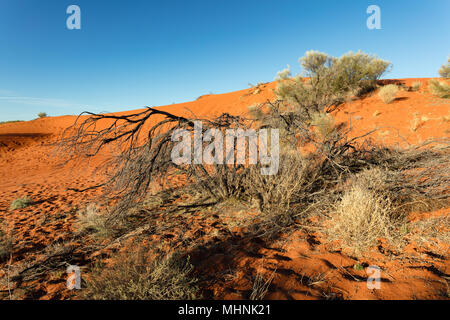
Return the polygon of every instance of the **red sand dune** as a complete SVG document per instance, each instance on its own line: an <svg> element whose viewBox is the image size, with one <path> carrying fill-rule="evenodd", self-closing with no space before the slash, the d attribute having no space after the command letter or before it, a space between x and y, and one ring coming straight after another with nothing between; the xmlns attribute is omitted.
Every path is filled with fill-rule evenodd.
<svg viewBox="0 0 450 320"><path fill-rule="evenodd" d="M88 165L62 166L60 158L48 144L56 141L64 129L73 124L76 116L61 116L44 118L26 122L0 124L0 218L14 229L15 249L12 259L13 265L20 266L42 259L42 249L59 241L72 241L73 223L76 217L75 210L96 199L97 191L75 193L67 188L83 188L93 185L101 179ZM424 299L443 298L436 291L436 286L442 285L442 274L449 275L448 244L442 248L443 255L438 260L426 254L426 249L411 245L404 252L419 253L419 258L404 259L388 258L382 252L375 252L370 258L358 262L381 266L385 271L384 275L383 290L369 290L361 279L366 276L365 272L352 269L357 260L344 252L334 251L318 234L306 235L299 231L270 248L266 248L250 243L229 243L230 251L239 261L238 270L223 283L211 284L210 289L216 299L242 299L245 292L251 289L251 283L245 274L262 268L260 256L264 257L264 265L278 271L267 299L317 299L325 286L333 287L344 299ZM431 138L449 137L450 131L449 121L450 111L448 100L436 98L426 91L426 79L400 79L407 85L419 80L423 84L418 92L399 91L396 101L385 105L376 94L347 103L333 113L338 123L351 121L355 136L377 127L381 128L371 136L376 140L386 144L415 144ZM196 101L159 107L178 115L214 116L225 112L236 115L246 113L250 105L274 98L275 83L269 83L260 87L260 93L253 88L224 94L202 96ZM44 274L42 278L28 281L26 297L22 288L15 290L18 298L61 299L74 297L65 287L65 268L61 267L61 274ZM227 270L227 258L219 253L204 257L203 265L215 272ZM36 203L24 209L9 211L11 201L27 196ZM217 231L204 220L193 217L194 222L207 234ZM5 292L6 288L1 286L6 278L6 264L2 263L0 274L0 292ZM446 215L450 210L441 210L427 215ZM307 280L318 287L307 286ZM120 114L132 113L128 111Z"/></svg>

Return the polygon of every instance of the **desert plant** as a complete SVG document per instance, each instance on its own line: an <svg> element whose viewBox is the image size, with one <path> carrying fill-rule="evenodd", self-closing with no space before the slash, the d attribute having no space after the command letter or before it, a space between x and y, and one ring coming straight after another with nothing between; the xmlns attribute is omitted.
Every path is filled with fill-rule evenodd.
<svg viewBox="0 0 450 320"><path fill-rule="evenodd" d="M440 76L444 78L450 78L450 58L448 58L448 60L446 64L442 65L438 72L439 72Z"/></svg>
<svg viewBox="0 0 450 320"><path fill-rule="evenodd" d="M90 203L84 211L79 210L75 225L79 233L90 232L94 233L95 237L104 238L108 237L111 233L110 229L106 222L106 216L100 212L96 204Z"/></svg>
<svg viewBox="0 0 450 320"><path fill-rule="evenodd" d="M413 82L410 89L412 91L418 91L420 88L422 83L419 81L415 82Z"/></svg>
<svg viewBox="0 0 450 320"><path fill-rule="evenodd" d="M433 79L428 81L428 87L433 95L438 96L438 97L447 99L450 98L450 85L444 81L440 81L436 79Z"/></svg>
<svg viewBox="0 0 450 320"><path fill-rule="evenodd" d="M398 91L398 86L394 84L388 84L390 85L383 86L380 90L378 94L381 99L384 103L388 104L395 100L396 95Z"/></svg>
<svg viewBox="0 0 450 320"><path fill-rule="evenodd" d="M142 249L133 249L119 254L113 259L112 265L105 267L96 267L90 276L88 281L86 290L83 294L84 298L99 300L183 300L199 298L197 283L197 279L191 276L193 268L188 259L182 257L178 254L152 257Z"/></svg>
<svg viewBox="0 0 450 320"><path fill-rule="evenodd" d="M269 277L265 278L263 274L259 273L257 273L257 274L254 281L252 289L252 292L250 296L250 300L260 300L264 299L273 280L275 274L274 270L271 275Z"/></svg>
<svg viewBox="0 0 450 320"><path fill-rule="evenodd" d="M19 198L13 201L12 202L10 206L10 210L20 209L28 207L33 202L27 197L23 197L25 198Z"/></svg>
<svg viewBox="0 0 450 320"><path fill-rule="evenodd" d="M329 232L332 239L338 239L342 240L343 245L352 249L356 252L360 253L377 243L377 239L384 238L392 242L396 237L398 228L405 223L403 217L399 215L389 195L383 187L384 183L383 179L375 179L370 171L361 172L362 179L357 176L354 184L344 193L342 197L335 205L335 212L332 217Z"/></svg>
<svg viewBox="0 0 450 320"><path fill-rule="evenodd" d="M48 116L47 115L45 112L41 112L37 114L39 118L43 118Z"/></svg>
<svg viewBox="0 0 450 320"><path fill-rule="evenodd" d="M360 52L355 53L350 52L339 58L332 57L324 53L313 51L308 51L299 61L303 69L303 76L297 76L293 78L288 78L289 74L288 70L283 71L277 76L281 80L278 84L276 92L277 98L286 102L294 112L304 115L304 120L310 120L310 113L326 111L332 107L341 104L350 95L355 94L362 94L375 88L377 78L378 79L388 70L390 63L373 56Z"/></svg>

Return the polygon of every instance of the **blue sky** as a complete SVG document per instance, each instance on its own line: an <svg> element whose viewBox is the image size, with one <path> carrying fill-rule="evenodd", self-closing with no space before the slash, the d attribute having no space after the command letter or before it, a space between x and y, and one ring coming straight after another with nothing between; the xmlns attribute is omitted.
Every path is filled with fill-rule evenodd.
<svg viewBox="0 0 450 320"><path fill-rule="evenodd" d="M249 83L272 81L278 71L290 65L293 73L301 72L297 60L308 50L314 49L338 56L350 51L362 50L392 62L394 66L387 78L422 77L434 77L450 53L450 0L371 0L312 1L294 0L207 0L160 1L140 0L118 1L92 0L0 0L0 121L34 119L41 110L51 115L77 114L85 110L97 112L127 110L149 105L156 106L195 100L198 96L209 93L221 93L247 88ZM381 8L381 30L369 30L366 26L366 8L373 3ZM81 8L81 30L68 30L66 26L67 6L75 4Z"/></svg>

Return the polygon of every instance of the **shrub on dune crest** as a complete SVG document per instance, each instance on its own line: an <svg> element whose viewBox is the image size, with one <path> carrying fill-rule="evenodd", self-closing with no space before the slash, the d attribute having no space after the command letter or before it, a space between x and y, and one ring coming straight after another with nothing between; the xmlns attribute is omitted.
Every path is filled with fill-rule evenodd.
<svg viewBox="0 0 450 320"><path fill-rule="evenodd" d="M359 51L356 53L350 52L338 58L330 56L327 54L315 51L308 51L299 61L303 69L303 76L308 79L299 76L292 78L287 78L288 74L286 70L279 73L279 77L282 81L279 82L276 91L278 99L285 101L291 108L308 116L312 112L321 112L325 111L334 105L338 105L346 100L349 95L359 94L363 94L375 88L377 80L387 71L391 64L374 56L363 53Z"/></svg>
<svg viewBox="0 0 450 320"><path fill-rule="evenodd" d="M448 60L446 64L442 65L438 72L439 72L440 76L444 78L450 78L450 58L448 58Z"/></svg>
<svg viewBox="0 0 450 320"><path fill-rule="evenodd" d="M450 98L450 85L443 81L440 81L436 79L429 80L428 85L428 86L432 94L441 98L445 98L446 99Z"/></svg>

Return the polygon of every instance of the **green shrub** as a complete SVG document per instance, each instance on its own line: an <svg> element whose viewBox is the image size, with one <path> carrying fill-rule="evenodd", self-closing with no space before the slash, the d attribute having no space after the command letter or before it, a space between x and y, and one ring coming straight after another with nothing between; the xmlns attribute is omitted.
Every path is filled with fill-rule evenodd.
<svg viewBox="0 0 450 320"><path fill-rule="evenodd" d="M432 94L441 98L446 98L446 99L450 98L450 85L443 81L435 80L437 79L433 79L428 81L428 86Z"/></svg>
<svg viewBox="0 0 450 320"><path fill-rule="evenodd" d="M47 115L45 112L41 112L37 114L39 118L43 118L48 116Z"/></svg>
<svg viewBox="0 0 450 320"><path fill-rule="evenodd" d="M307 51L304 57L298 60L303 69L303 76L297 76L293 78L286 78L289 74L287 70L281 72L277 75L282 81L279 82L276 90L277 98L286 102L295 113L302 114L306 121L310 120L313 113L325 111L326 109L344 102L349 95L361 95L375 88L377 80L387 71L391 64L374 56L369 55L361 52L354 53L350 52L339 58L332 57L327 54L315 51Z"/></svg>
<svg viewBox="0 0 450 320"><path fill-rule="evenodd" d="M13 201L10 206L10 210L20 209L28 207L32 202L30 198L24 197L26 198L19 198Z"/></svg>
<svg viewBox="0 0 450 320"><path fill-rule="evenodd" d="M450 78L450 58L449 58L446 64L442 65L438 72L439 72L440 76L444 78Z"/></svg>
<svg viewBox="0 0 450 320"><path fill-rule="evenodd" d="M384 103L388 104L395 100L396 95L398 91L398 86L393 84L388 84L390 85L383 86L380 90L378 95Z"/></svg>

